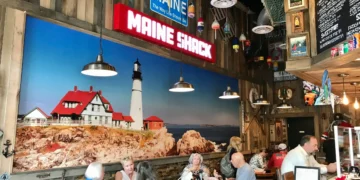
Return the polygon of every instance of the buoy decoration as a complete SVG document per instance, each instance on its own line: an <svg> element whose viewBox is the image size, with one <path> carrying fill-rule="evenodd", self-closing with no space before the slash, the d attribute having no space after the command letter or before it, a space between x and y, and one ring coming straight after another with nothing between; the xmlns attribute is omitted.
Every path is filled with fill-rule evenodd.
<svg viewBox="0 0 360 180"><path fill-rule="evenodd" d="M195 7L193 3L194 2L191 2L188 7L188 17L190 18L194 18L195 16Z"/></svg>
<svg viewBox="0 0 360 180"><path fill-rule="evenodd" d="M216 32L220 27L220 26L219 22L215 19L213 23L212 22L212 26L211 26L214 31L215 29L215 40L216 38Z"/></svg>
<svg viewBox="0 0 360 180"><path fill-rule="evenodd" d="M203 18L200 17L198 20L197 27L198 32L201 34L204 29L204 23Z"/></svg>
<svg viewBox="0 0 360 180"><path fill-rule="evenodd" d="M267 58L267 63L270 70L272 64L272 60L270 56L268 57Z"/></svg>
<svg viewBox="0 0 360 180"><path fill-rule="evenodd" d="M226 21L224 27L224 32L225 34L229 34L230 32L230 23L229 25L228 21Z"/></svg>
<svg viewBox="0 0 360 180"><path fill-rule="evenodd" d="M233 37L232 42L232 46L236 53L237 53L240 47L239 40L237 37Z"/></svg>
<svg viewBox="0 0 360 180"><path fill-rule="evenodd" d="M279 62L275 61L273 63L273 70L276 71L278 70L278 63Z"/></svg>
<svg viewBox="0 0 360 180"><path fill-rule="evenodd" d="M241 40L242 46L243 51L244 49L244 43L246 40L246 36L242 33L239 38L240 42Z"/></svg>

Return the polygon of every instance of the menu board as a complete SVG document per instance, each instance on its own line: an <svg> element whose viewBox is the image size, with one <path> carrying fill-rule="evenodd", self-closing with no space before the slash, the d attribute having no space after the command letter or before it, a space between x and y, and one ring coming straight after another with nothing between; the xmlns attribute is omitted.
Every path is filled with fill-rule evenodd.
<svg viewBox="0 0 360 180"><path fill-rule="evenodd" d="M315 0L316 5L315 10L316 29L317 43L317 52L320 53L326 50L335 46L341 42L349 38L355 33L360 31L360 0Z"/></svg>

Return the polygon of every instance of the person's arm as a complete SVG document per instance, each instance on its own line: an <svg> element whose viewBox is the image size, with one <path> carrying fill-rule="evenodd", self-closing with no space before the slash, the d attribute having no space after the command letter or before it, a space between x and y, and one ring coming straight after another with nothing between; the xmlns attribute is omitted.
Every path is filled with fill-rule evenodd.
<svg viewBox="0 0 360 180"><path fill-rule="evenodd" d="M319 167L320 169L321 174L326 174L328 171L327 166L322 164L318 163L312 155L311 157L309 157L310 164L315 167Z"/></svg>
<svg viewBox="0 0 360 180"><path fill-rule="evenodd" d="M119 171L117 172L116 172L115 176L115 180L122 180L123 179L122 176L121 172Z"/></svg>
<svg viewBox="0 0 360 180"><path fill-rule="evenodd" d="M258 156L258 161L261 169L265 168L264 159L264 157L260 156Z"/></svg>

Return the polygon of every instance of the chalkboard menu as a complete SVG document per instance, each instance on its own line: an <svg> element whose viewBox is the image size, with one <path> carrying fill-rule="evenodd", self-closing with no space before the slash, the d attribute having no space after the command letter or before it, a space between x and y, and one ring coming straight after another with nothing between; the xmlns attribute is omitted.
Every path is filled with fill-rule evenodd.
<svg viewBox="0 0 360 180"><path fill-rule="evenodd" d="M357 32L360 32L360 0L315 0L316 5L315 10L316 27L317 45L317 52L320 53L326 50L335 46L339 43L345 40Z"/></svg>

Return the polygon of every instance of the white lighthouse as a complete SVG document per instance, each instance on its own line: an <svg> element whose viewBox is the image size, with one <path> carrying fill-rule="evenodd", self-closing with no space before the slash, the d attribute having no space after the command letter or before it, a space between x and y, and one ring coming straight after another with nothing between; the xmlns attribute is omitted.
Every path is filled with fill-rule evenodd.
<svg viewBox="0 0 360 180"><path fill-rule="evenodd" d="M134 121L131 125L130 129L138 130L142 130L143 124L143 118L142 99L142 80L141 65L138 60L134 63L134 68L132 77L133 81L132 92L130 110L130 115L133 119Z"/></svg>

